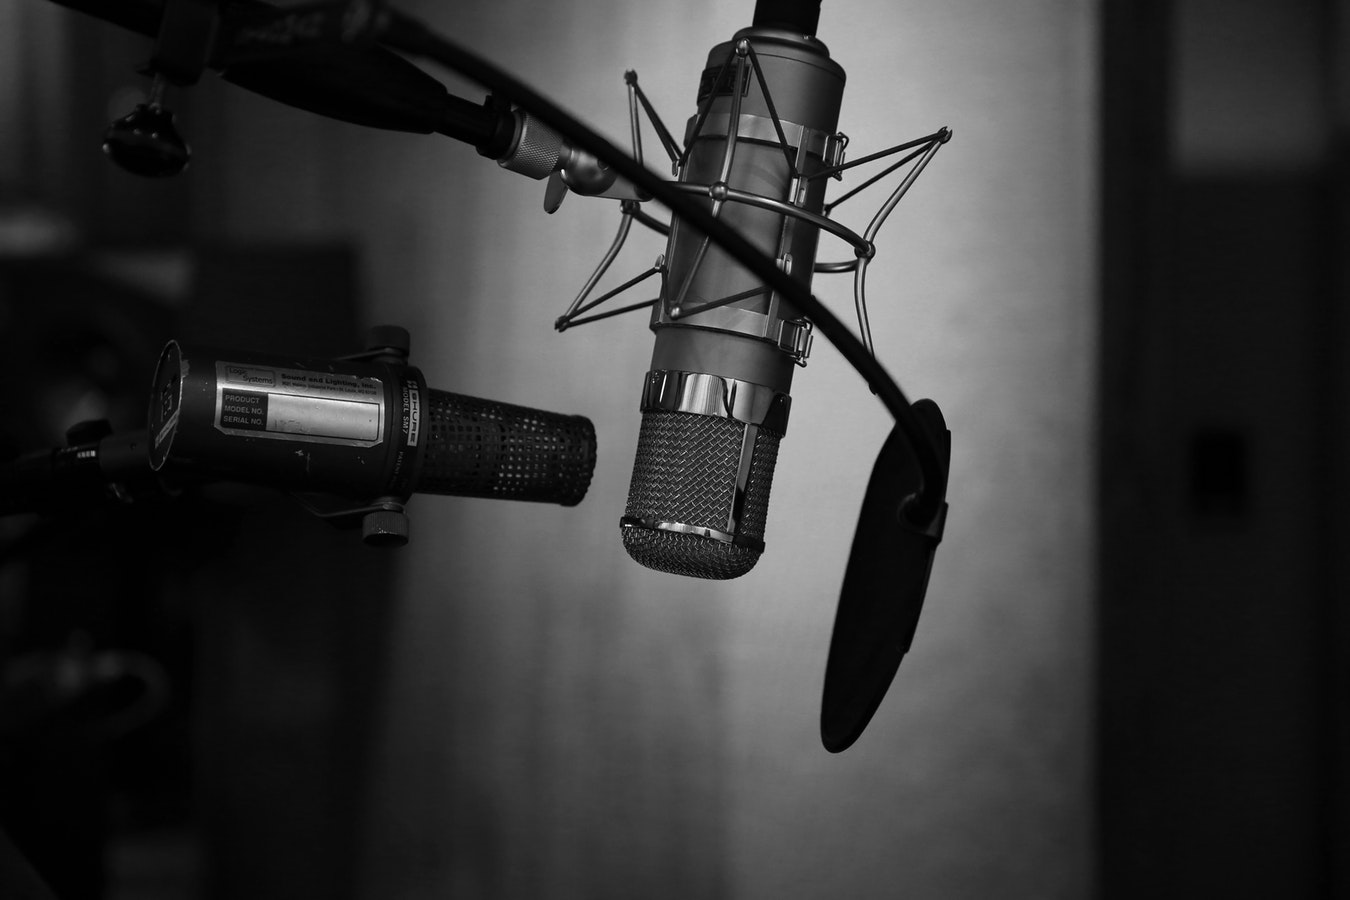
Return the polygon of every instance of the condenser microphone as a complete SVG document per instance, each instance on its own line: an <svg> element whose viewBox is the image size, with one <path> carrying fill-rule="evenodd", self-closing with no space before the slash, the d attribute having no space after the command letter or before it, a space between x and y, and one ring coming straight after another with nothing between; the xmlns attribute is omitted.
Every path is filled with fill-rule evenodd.
<svg viewBox="0 0 1350 900"><path fill-rule="evenodd" d="M645 376L641 399L641 424L630 490L620 529L625 549L634 560L653 570L702 578L729 579L748 573L763 552L769 494L780 443L787 429L792 375L810 350L811 323L784 298L764 285L696 230L679 220L673 223L666 252L667 272L650 324L656 336L650 371ZM808 177L840 161L843 141L836 131L846 74L814 35L820 3L776 3L760 0L751 26L711 50L699 84L697 114L689 120L677 184L809 290L820 228L807 219L822 212L826 178Z"/></svg>

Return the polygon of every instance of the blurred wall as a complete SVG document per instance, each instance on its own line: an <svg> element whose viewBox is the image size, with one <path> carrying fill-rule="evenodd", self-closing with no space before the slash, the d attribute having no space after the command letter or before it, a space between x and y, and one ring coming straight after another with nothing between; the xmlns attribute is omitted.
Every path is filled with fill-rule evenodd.
<svg viewBox="0 0 1350 900"><path fill-rule="evenodd" d="M254 240L355 238L363 254L369 322L400 322L414 333L413 357L434 387L592 417L599 435L599 461L588 499L576 509L433 497L415 499L412 544L401 552L381 725L370 740L375 760L358 894L371 897L794 897L895 894L911 897L1081 897L1092 888L1089 733L1092 532L1090 502L1095 315L1095 4L1065 0L856 2L827 3L818 33L850 75L841 122L854 156L950 125L956 133L882 231L869 289L877 351L910 396L939 400L955 438L949 520L914 647L868 732L842 756L823 751L817 733L820 688L836 598L865 481L891 423L857 378L823 340L795 384L793 425L779 459L764 558L746 578L720 585L651 573L628 561L617 536L638 431L637 390L653 344L641 314L555 335L551 326L605 249L619 218L614 203L571 197L554 217L541 212L543 189L444 139L367 132L286 109L219 84L219 113L192 122L199 235ZM634 67L668 125L683 126L708 49L749 22L753 4L608 2L538 5L502 0L492 3L402 4L448 35L503 65L621 144L628 134L622 72ZM662 244L647 236L626 248L613 281L649 266ZM851 313L851 284L819 278L815 292L844 317ZM882 196L844 206L840 217L860 230ZM448 77L452 91L477 99L483 91Z"/></svg>
<svg viewBox="0 0 1350 900"><path fill-rule="evenodd" d="M1346 773L1350 771L1350 668L1347 664L1346 375L1346 165L1345 126L1346 3L1176 0L1150 5L1124 1L1104 4L1104 101L1102 321L1099 709L1101 857L1098 870L1105 897L1345 896L1349 891Z"/></svg>

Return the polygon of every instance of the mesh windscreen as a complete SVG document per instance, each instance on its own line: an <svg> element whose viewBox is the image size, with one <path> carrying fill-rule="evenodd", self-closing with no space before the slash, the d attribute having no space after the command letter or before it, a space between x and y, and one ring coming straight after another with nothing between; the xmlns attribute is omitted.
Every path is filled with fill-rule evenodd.
<svg viewBox="0 0 1350 900"><path fill-rule="evenodd" d="M654 410L643 413L626 515L650 521L674 522L726 531L734 500L737 475L745 425L727 418ZM751 570L761 552L690 534L643 528L622 528L624 546L632 558L648 568L680 575L716 579L735 578ZM765 529L769 494L781 436L761 429L756 439L739 533L762 541Z"/></svg>
<svg viewBox="0 0 1350 900"><path fill-rule="evenodd" d="M586 417L565 415L430 389L424 429L426 444L417 491L430 493L558 503L569 507L580 502L587 492L595 465L596 439L593 425Z"/></svg>

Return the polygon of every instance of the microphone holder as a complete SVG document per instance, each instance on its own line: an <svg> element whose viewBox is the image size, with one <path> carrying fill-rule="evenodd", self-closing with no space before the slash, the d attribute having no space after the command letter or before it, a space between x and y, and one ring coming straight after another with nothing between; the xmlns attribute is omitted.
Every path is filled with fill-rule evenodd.
<svg viewBox="0 0 1350 900"><path fill-rule="evenodd" d="M324 509L323 495L308 495L292 493L305 510L339 528L350 528L359 525L362 531L362 540L367 546L394 547L407 545L409 538L409 518L406 512L407 497L389 495L377 497L364 505L353 507L340 504L334 508ZM351 361L365 361L398 366L408 365L411 343L409 331L401 327L384 325L372 327L367 336L367 348L363 351L342 358Z"/></svg>
<svg viewBox="0 0 1350 900"><path fill-rule="evenodd" d="M718 219L725 203L744 203L802 220L851 244L855 258L838 262L816 262L815 273L854 273L855 306L861 339L869 354L876 358L866 304L866 275L868 264L876 255L875 238L884 222L940 148L953 136L948 127L847 163L842 161L848 142L846 134L817 136L826 167L806 175L801 170L809 137L798 133L795 150L777 113L752 41L742 38L725 60L715 80L722 81L735 63L734 101L721 169L727 171L739 138L749 137L737 109L752 73L767 104L774 133L754 136L759 140L775 139L785 158L790 178L785 198L774 198L731 189L722 183L669 182L670 187L688 194L713 198L711 216ZM665 234L669 229L648 216L640 216L640 201L622 200L619 232L602 260L568 309L554 323L558 331L654 305L656 300L578 318L652 274L662 274L662 294L667 270L660 258L651 270L592 301L586 300L619 254L635 219ZM640 87L636 71L626 72L634 160L644 165L638 108L644 110L670 160L673 174L678 177L688 164L689 152L705 126L713 98L711 93L700 108L684 148L679 146ZM822 216L801 207L802 188L812 180L826 177L841 178L842 172L907 150L913 152L826 205ZM909 163L915 163L873 217L863 236L829 217L831 210ZM694 264L670 307L670 319L676 321L744 299L745 294L734 294L690 307L685 305L685 297L705 257L711 239L705 233ZM809 332L787 349L802 366L809 351ZM792 259L781 244L775 262L781 270L790 272Z"/></svg>

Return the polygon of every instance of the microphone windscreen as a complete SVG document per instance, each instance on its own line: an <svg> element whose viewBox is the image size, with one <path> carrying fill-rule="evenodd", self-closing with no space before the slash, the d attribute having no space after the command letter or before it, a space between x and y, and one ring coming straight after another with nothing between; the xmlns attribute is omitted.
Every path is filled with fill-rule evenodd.
<svg viewBox="0 0 1350 900"><path fill-rule="evenodd" d="M574 506L584 498L593 476L596 453L596 438L593 424L586 417L560 414L432 389L425 416L426 441L417 490L428 493L556 503L566 506Z"/></svg>
<svg viewBox="0 0 1350 900"><path fill-rule="evenodd" d="M738 499L738 475L747 425L729 418L655 409L643 412L622 537L629 556L647 568L678 575L723 580L741 576L752 569L761 554L770 491L781 435L758 427L743 497ZM651 527L661 523L727 533L737 511L735 531L750 544L721 540L685 530ZM647 525L627 524L639 520Z"/></svg>

